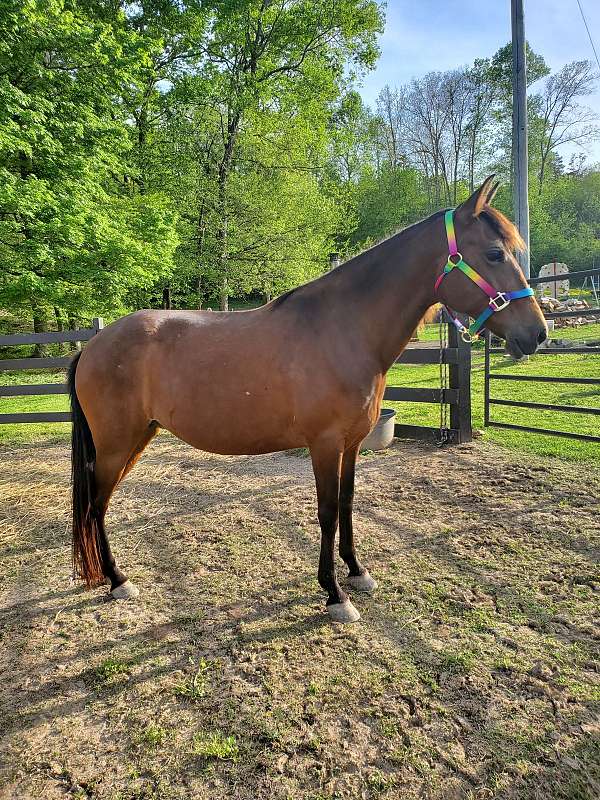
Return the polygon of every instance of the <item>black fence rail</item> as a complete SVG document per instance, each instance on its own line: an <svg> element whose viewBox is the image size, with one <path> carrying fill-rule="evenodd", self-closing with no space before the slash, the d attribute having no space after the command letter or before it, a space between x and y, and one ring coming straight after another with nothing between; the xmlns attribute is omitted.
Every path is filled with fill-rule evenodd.
<svg viewBox="0 0 600 800"><path fill-rule="evenodd" d="M600 407L593 407L554 403L545 403L521 400L512 400L490 396L490 385L492 381L516 381L538 383L573 384L599 386L598 392L600 396L600 373L598 378L580 376L548 376L501 373L497 374L491 373L491 354L503 352L503 347L493 347L489 330L485 338L484 389L484 425L494 427L553 436L564 437L582 441L600 442L600 435L587 434L498 421L491 418L491 406L520 408L565 413L600 415ZM551 355L555 357L572 354L600 355L600 346L591 346L551 348L541 346L536 355L544 356ZM530 285L589 277L600 276L600 269L594 269L552 277L534 278L530 280ZM557 311L545 314L546 319L553 319L575 317L592 317L600 319L600 308L588 308L571 311Z"/></svg>
<svg viewBox="0 0 600 800"><path fill-rule="evenodd" d="M93 318L91 327L76 330L4 335L0 335L0 348L23 345L52 344L70 342L79 343L88 341L103 328L103 321L99 318ZM68 369L73 356L60 356L58 357L39 357L8 359L0 359L0 372L11 371L51 369ZM68 394L67 383L42 383L36 384L0 385L0 397L38 396L47 395ZM71 422L71 412L48 412L0 413L0 424L55 422Z"/></svg>
<svg viewBox="0 0 600 800"><path fill-rule="evenodd" d="M449 408L449 428L445 433L449 444L457 444L471 441L472 435L470 375L471 375L471 346L462 341L455 326L447 322L448 329L447 338L448 345L441 351L442 363L448 367L448 388L409 388L389 386L385 390L384 401L447 404ZM440 347L410 347L401 354L396 363L403 364L440 364ZM395 423L395 436L403 438L440 441L441 436L441 427L436 427Z"/></svg>

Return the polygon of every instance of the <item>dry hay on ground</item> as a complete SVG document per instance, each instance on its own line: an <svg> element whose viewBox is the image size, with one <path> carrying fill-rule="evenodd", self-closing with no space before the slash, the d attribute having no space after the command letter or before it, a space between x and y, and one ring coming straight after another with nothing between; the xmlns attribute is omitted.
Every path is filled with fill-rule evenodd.
<svg viewBox="0 0 600 800"><path fill-rule="evenodd" d="M0 798L46 798L269 800L331 800L339 798L591 800L600 796L598 689L599 611L597 473L546 461L518 459L481 442L445 450L397 442L388 452L365 456L359 466L355 518L360 551L381 587L374 596L354 598L364 618L355 626L332 626L323 612L324 598L316 582L319 536L309 458L291 453L248 458L204 455L167 436L159 438L113 499L109 523L117 556L142 591L139 602L110 602L105 587L88 593L71 583L68 530L68 451L63 443L0 450L2 620Z"/></svg>

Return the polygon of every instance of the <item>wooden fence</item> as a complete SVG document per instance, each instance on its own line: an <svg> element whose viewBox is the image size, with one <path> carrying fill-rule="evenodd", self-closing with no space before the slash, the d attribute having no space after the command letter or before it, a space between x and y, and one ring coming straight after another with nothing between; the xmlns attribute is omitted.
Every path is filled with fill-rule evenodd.
<svg viewBox="0 0 600 800"><path fill-rule="evenodd" d="M448 387L444 389L440 388L407 388L387 386L383 400L424 403L447 403L450 411L449 418L448 443L456 444L471 441L472 437L470 376L471 372L471 345L463 342L455 326L446 319L448 330L447 341L449 345L442 350L442 363L448 365ZM440 364L440 347L410 347L403 352L396 362L402 364ZM406 438L440 441L440 427L435 427L403 424L402 422L395 424L395 436Z"/></svg>
<svg viewBox="0 0 600 800"><path fill-rule="evenodd" d="M75 330L35 333L0 335L0 348L21 345L52 344L70 342L87 342L103 328L103 321L99 318L94 318L90 328ZM0 372L7 371L51 369L67 369L73 359L71 355L56 357L39 357L8 359L0 360ZM67 383L45 383L38 384L0 385L0 397L55 395L68 393ZM71 412L28 412L24 413L8 413L0 414L0 424L17 423L65 422L71 421Z"/></svg>

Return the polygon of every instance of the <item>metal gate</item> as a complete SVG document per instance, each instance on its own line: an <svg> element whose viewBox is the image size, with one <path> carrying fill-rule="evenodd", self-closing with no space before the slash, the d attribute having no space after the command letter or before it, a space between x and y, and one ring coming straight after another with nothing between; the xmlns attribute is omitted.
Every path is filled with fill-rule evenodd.
<svg viewBox="0 0 600 800"><path fill-rule="evenodd" d="M484 425L494 427L547 435L566 437L583 441L600 442L600 435L586 434L498 421L491 418L492 406L498 406L570 413L600 415L600 407L593 407L508 399L491 395L491 383L498 381L516 381L536 383L574 384L598 386L598 392L600 396L600 374L596 377L555 376L496 373L491 372L491 354L504 352L503 346L493 346L491 333L487 330L485 339L484 390ZM600 354L600 346L582 347L574 346L557 349L542 347L538 350L536 356L559 356L573 354ZM600 321L600 307L585 310L563 311L544 314L547 320L580 316L593 317ZM568 280L599 277L600 269L569 273ZM563 280L565 276L534 278L529 281L531 285Z"/></svg>

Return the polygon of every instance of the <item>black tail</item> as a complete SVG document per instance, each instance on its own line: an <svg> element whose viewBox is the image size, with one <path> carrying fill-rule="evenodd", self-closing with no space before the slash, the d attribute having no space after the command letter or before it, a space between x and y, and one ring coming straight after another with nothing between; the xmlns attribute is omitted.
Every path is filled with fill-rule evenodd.
<svg viewBox="0 0 600 800"><path fill-rule="evenodd" d="M105 581L102 566L101 545L103 537L103 515L96 507L95 461L96 453L91 431L78 399L75 387L75 375L81 352L74 358L69 368L68 383L72 416L72 502L73 528L73 563L76 572L89 588L95 586Z"/></svg>

